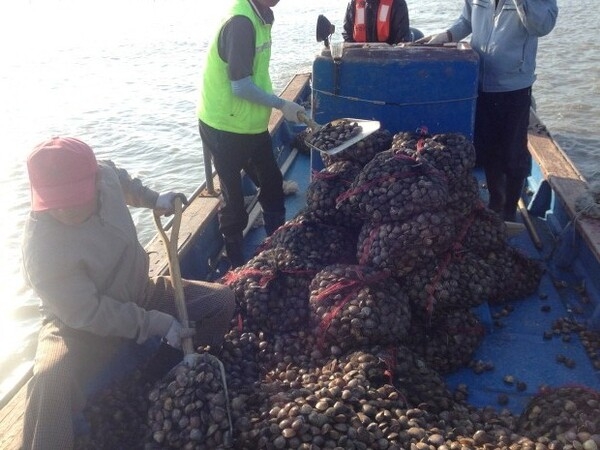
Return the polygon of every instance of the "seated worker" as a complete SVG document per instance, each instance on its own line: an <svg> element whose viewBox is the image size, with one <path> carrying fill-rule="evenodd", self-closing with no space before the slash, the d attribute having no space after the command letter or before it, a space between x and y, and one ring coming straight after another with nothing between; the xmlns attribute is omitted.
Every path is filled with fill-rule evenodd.
<svg viewBox="0 0 600 450"><path fill-rule="evenodd" d="M409 15L406 0L350 0L347 7L343 26L344 30L342 34L345 42L384 42L391 45L403 42L410 42L412 37L409 25Z"/></svg>
<svg viewBox="0 0 600 450"><path fill-rule="evenodd" d="M31 192L31 211L25 226L22 249L24 274L26 281L40 298L43 320L39 334L32 379L28 386L23 432L23 449L66 450L74 447L74 417L85 407L88 388L122 345L142 344L151 339L163 339L174 348L180 347L182 337L193 336L195 345L209 345L217 349L229 327L234 308L234 292L224 285L184 280L184 291L190 319L196 326L185 330L175 317L174 290L168 277L149 278L149 257L140 243L128 206L149 208L166 215L174 213L173 199L184 195L171 192L160 194L148 188L109 161L97 161L91 148L79 139L54 137L39 144L28 157L27 163Z"/></svg>

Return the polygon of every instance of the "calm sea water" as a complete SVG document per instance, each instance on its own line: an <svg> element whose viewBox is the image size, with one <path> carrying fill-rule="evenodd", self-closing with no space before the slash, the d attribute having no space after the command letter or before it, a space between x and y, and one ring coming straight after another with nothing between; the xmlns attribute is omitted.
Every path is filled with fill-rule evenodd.
<svg viewBox="0 0 600 450"><path fill-rule="evenodd" d="M191 194L204 179L201 145L197 131L195 115L196 88L204 51L222 9L221 3L204 0L16 0L0 4L0 124L2 143L0 154L0 202L7 216L0 224L1 241L0 326L0 397L32 362L39 319L36 297L23 286L20 270L20 234L30 204L24 159L36 143L53 135L73 135L93 146L99 158L110 158L158 191L176 190ZM600 113L600 44L594 36L600 17L597 0L559 0L560 11L558 25L550 35L540 40L537 81L534 90L538 112L567 154L588 178L600 170L600 134L597 130ZM276 20L273 32L272 73L276 93L282 90L292 73L311 69L312 58L323 46L314 39L317 15L324 14L338 28L334 38L339 40L346 0L305 0L301 2L284 0L275 8ZM411 17L411 25L428 34L445 29L459 14L463 0L407 0ZM154 226L149 211L132 211L143 244L154 235Z"/></svg>

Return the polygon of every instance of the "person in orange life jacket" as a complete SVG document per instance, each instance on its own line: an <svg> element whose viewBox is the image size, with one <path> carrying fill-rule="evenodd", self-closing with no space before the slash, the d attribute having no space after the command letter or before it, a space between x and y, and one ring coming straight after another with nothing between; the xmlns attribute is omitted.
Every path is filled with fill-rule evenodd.
<svg viewBox="0 0 600 450"><path fill-rule="evenodd" d="M411 37L408 8L405 0L351 0L348 4L344 20L342 36L346 42L384 42L391 45L403 42L411 42Z"/></svg>
<svg viewBox="0 0 600 450"><path fill-rule="evenodd" d="M240 174L242 169L260 189L258 198L263 214L265 231L268 236L285 221L285 211L283 187L283 177L273 154L271 137L268 129L269 119L273 108L281 110L286 120L300 123L298 113L306 113L303 107L294 102L283 99L273 94L269 68L271 52L271 29L275 18L272 9L280 0L235 0L229 8L222 25L209 45L203 71L197 112L199 131L204 149L210 153L220 181L223 205L219 211L219 229L224 239L226 252L232 267L240 266L246 261L243 252L243 233L249 218L246 210Z"/></svg>
<svg viewBox="0 0 600 450"><path fill-rule="evenodd" d="M196 327L184 328L175 317L174 289L168 277L149 277L149 257L140 243L128 206L148 208L165 215L173 214L175 197L186 198L182 194L171 192L160 194L149 188L110 161L97 161L92 149L78 138L54 137L37 145L26 160L31 190L31 210L24 229L22 251L23 271L26 282L41 299L42 324L39 333L32 379L28 387L23 432L23 449L64 450L73 448L79 418L88 398L101 383L108 383L104 375L123 347L131 347L136 353L154 342L159 346L161 339L171 347L180 348L182 337L194 335L194 344L218 348L229 326L235 303L233 290L224 285L184 279L184 290L190 318Z"/></svg>

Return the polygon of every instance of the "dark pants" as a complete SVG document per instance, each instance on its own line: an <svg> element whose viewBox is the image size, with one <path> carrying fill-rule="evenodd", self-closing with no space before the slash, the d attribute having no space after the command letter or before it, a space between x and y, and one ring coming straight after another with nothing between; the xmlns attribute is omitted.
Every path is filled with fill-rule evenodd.
<svg viewBox="0 0 600 450"><path fill-rule="evenodd" d="M474 143L476 150L478 164L484 168L489 195L489 208L497 212L506 220L512 221L516 220L516 212L519 199L521 195L525 180L531 171L531 156L527 147L527 134L531 101L531 87L515 91L495 93L480 92L477 102Z"/></svg>
<svg viewBox="0 0 600 450"><path fill-rule="evenodd" d="M121 362L119 351L122 345L132 345L121 338L99 336L83 331L73 330L55 319L45 321L39 333L33 376L27 388L27 401L24 420L22 449L27 450L60 450L74 448L74 426L72 418L83 410L89 395L125 374L121 363L115 367L114 362ZM217 349L229 328L235 305L235 294L229 287L219 284L199 281L183 280L183 286L189 318L195 323L194 345L210 345ZM176 316L175 292L167 276L150 280L142 307L164 311Z"/></svg>
<svg viewBox="0 0 600 450"><path fill-rule="evenodd" d="M485 168L492 166L509 177L526 178L531 172L531 156L527 148L527 134L531 101L531 87L519 90L507 92L479 92L477 100L474 135L474 143L476 150L478 163Z"/></svg>
<svg viewBox="0 0 600 450"><path fill-rule="evenodd" d="M271 137L268 131L257 134L238 134L215 129L199 120L199 130L204 148L210 152L219 179L224 200L224 204L219 213L220 232L226 237L238 235L243 231L248 222L248 214L245 207L240 173L243 169L260 190L258 200L263 212L283 215L285 211L283 187L283 178L273 154Z"/></svg>

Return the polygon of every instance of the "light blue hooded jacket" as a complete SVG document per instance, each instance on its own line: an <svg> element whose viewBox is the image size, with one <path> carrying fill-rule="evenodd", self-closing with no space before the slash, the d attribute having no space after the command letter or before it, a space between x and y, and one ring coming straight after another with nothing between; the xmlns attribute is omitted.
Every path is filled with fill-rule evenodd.
<svg viewBox="0 0 600 450"><path fill-rule="evenodd" d="M471 46L480 55L479 90L485 92L506 92L531 87L535 80L535 72L538 37L547 35L554 27L557 19L558 11L556 0L500 0L497 9L494 0L466 0L461 16L449 29L452 35L453 41L459 41L471 34Z"/></svg>

